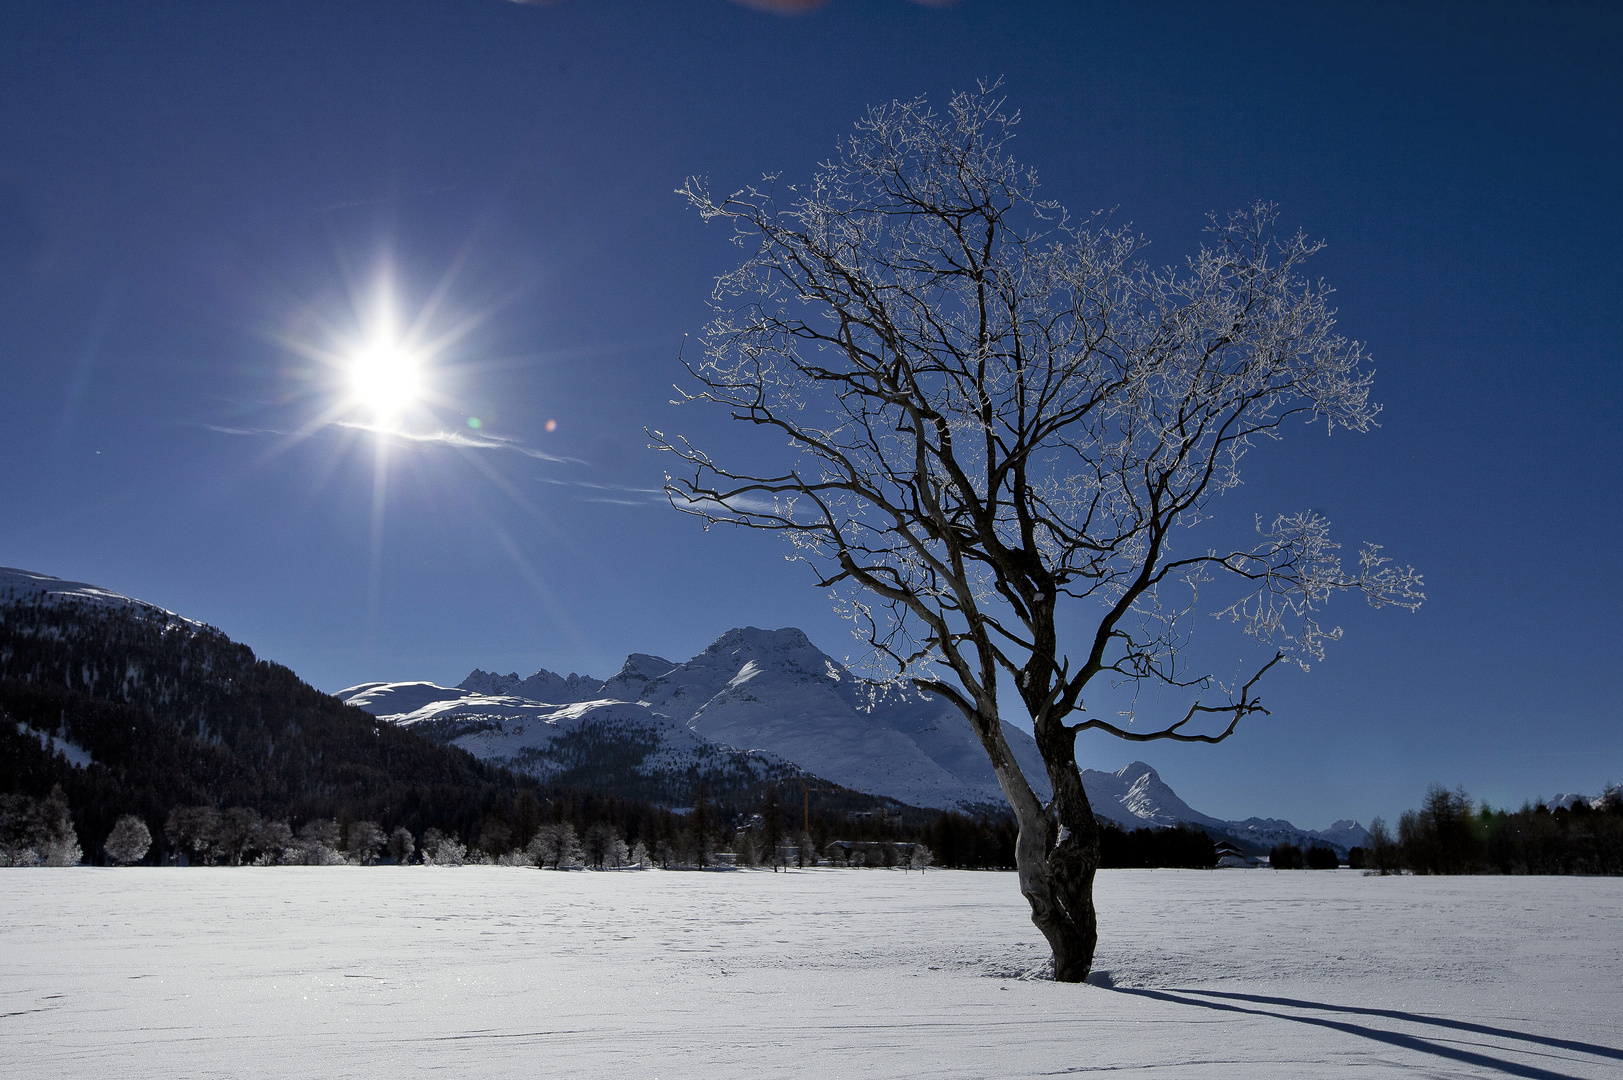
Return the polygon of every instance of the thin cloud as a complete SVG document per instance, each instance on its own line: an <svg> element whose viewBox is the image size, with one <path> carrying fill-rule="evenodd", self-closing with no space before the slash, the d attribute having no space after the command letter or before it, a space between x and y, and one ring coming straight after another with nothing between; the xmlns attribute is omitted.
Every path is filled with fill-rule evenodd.
<svg viewBox="0 0 1623 1080"><path fill-rule="evenodd" d="M454 430L436 430L425 432L416 432L339 419L328 421L327 426L381 435L413 443L435 444L471 449L507 450L550 463L582 465L588 464L582 459L549 453L526 445L514 439L488 434L474 435ZM241 428L207 423L203 428L217 433L235 436L307 437L317 434L319 430L294 432L271 428Z"/></svg>
<svg viewBox="0 0 1623 1080"><path fill-rule="evenodd" d="M519 453L529 457L554 463L583 465L588 463L581 459L553 454L527 446L515 440L493 435L475 435L453 430L443 429L425 432L413 432L401 429L389 428L347 420L333 421L334 426L392 437L411 442L447 445L461 448L507 450Z"/></svg>
<svg viewBox="0 0 1623 1080"><path fill-rule="evenodd" d="M587 503L614 505L633 507L646 507L656 505L664 505L665 501L661 499L648 498L642 499L623 499L604 496L594 496L580 499L579 501Z"/></svg>
<svg viewBox="0 0 1623 1080"><path fill-rule="evenodd" d="M210 424L204 426L206 430L218 433L236 436L283 436L289 434L285 431L263 428L237 428Z"/></svg>
<svg viewBox="0 0 1623 1080"><path fill-rule="evenodd" d="M538 477L541 482L558 486L566 486L579 487L608 492L647 494L660 496L660 501L664 501L664 488L637 487L626 485L605 484L574 480L563 480L546 477Z"/></svg>
<svg viewBox="0 0 1623 1080"><path fill-rule="evenodd" d="M501 436L444 429L416 432L384 427L351 420L331 420L312 431L288 431L269 428L244 428L212 424L203 425L206 430L233 436L266 436L296 439L315 437L328 427L381 435L409 443L446 446L462 451L475 450L511 451L547 463L587 466L591 463L582 459L548 453ZM663 506L669 502L664 488L600 483L584 480L537 476L535 480L548 485L576 489L597 494L579 496L579 501L636 507ZM492 479L506 484L474 455L466 455L467 460L485 470ZM536 513L516 489L507 487L508 494Z"/></svg>

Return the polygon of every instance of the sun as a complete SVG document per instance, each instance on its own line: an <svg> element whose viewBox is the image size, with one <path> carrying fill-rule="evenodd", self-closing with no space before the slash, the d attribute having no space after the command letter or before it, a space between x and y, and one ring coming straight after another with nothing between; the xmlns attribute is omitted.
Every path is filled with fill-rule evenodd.
<svg viewBox="0 0 1623 1080"><path fill-rule="evenodd" d="M358 348L349 360L348 371L351 399L356 406L369 410L379 425L398 421L402 415L420 400L423 392L421 358L395 339L387 336Z"/></svg>

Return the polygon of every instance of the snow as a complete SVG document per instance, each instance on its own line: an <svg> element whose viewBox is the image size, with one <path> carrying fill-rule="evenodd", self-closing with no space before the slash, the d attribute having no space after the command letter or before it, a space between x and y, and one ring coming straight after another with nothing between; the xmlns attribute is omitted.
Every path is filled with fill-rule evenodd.
<svg viewBox="0 0 1623 1080"><path fill-rule="evenodd" d="M60 754L72 765L79 768L87 768L94 763L91 755L79 745L50 733L38 730L18 720L15 727L20 734L31 737L43 744L50 754Z"/></svg>
<svg viewBox="0 0 1623 1080"><path fill-rule="evenodd" d="M424 709L429 706L480 698L479 694L459 688L448 688L424 681L389 683L365 683L343 689L336 695L350 705L356 706L382 718L395 719Z"/></svg>
<svg viewBox="0 0 1623 1080"><path fill-rule="evenodd" d="M129 606L152 610L194 626L202 624L144 601L128 597L108 589L82 582L66 580L35 572L11 567L0 567L0 603L37 597L47 602L71 600L109 606Z"/></svg>
<svg viewBox="0 0 1623 1080"><path fill-rule="evenodd" d="M0 871L0 1074L22 1077L575 1077L996 1077L1108 1072L1155 1078L1450 1077L1614 1077L1623 1072L1623 880L1571 878L1367 878L1352 872L1108 871L1100 873L1100 985L1064 986L1033 978L1045 956L1010 874L882 871L553 873L513 868L314 868Z"/></svg>

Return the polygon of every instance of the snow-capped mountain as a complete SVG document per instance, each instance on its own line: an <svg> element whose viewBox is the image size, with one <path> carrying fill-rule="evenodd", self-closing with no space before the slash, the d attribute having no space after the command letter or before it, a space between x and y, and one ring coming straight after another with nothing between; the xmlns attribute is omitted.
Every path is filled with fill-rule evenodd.
<svg viewBox="0 0 1623 1080"><path fill-rule="evenodd" d="M752 627L730 630L699 655L681 664L647 654L632 654L615 677L603 681L575 674L566 677L544 670L523 679L476 670L455 689L424 683L364 684L339 692L346 701L395 723L431 731L481 757L550 778L554 744L590 723L602 738L616 728L636 731L639 739L657 738L659 748L639 770L666 770L702 751L742 756L734 764L759 769L791 766L845 787L925 807L973 809L1001 803L1002 795L983 751L959 712L942 699L860 678L819 650L797 629L766 631ZM1006 732L1018 760L1048 797L1035 741L1016 728Z"/></svg>
<svg viewBox="0 0 1623 1080"><path fill-rule="evenodd" d="M202 624L144 601L132 598L102 587L11 567L0 567L0 603L15 601L36 601L48 603L59 601L73 601L108 607L142 609L168 616L172 619L198 627Z"/></svg>
<svg viewBox="0 0 1623 1080"><path fill-rule="evenodd" d="M618 793L658 801L686 802L698 782L703 781L713 797L802 774L800 769L776 756L756 750L742 750L712 742L641 702L606 699L549 703L514 694L487 694L461 687L447 688L424 682L362 684L339 692L347 703L429 738L463 748L479 758L565 786L612 790ZM533 686L568 686L567 681L544 671L518 683ZM475 672L469 681L488 685L489 673Z"/></svg>
<svg viewBox="0 0 1623 1080"><path fill-rule="evenodd" d="M1344 854L1350 847L1367 845L1368 833L1358 822L1351 820L1336 821L1326 830L1301 830L1285 820L1252 817L1241 821L1230 821L1222 823L1224 830L1239 839L1248 841L1265 849L1281 843L1289 843L1305 848L1316 842L1326 844Z"/></svg>
<svg viewBox="0 0 1623 1080"><path fill-rule="evenodd" d="M1364 845L1369 837L1366 830L1354 820L1339 821L1322 831L1300 829L1288 821L1253 817L1240 821L1217 819L1190 808L1159 776L1151 766L1136 760L1113 774L1084 769L1082 782L1096 811L1128 827L1192 824L1220 832L1264 849L1286 842L1305 848L1316 842L1324 843L1344 854L1351 847ZM1118 808L1124 813L1111 813Z"/></svg>
<svg viewBox="0 0 1623 1080"><path fill-rule="evenodd" d="M820 651L796 628L769 631L748 627L729 631L685 663L634 652L610 679L540 670L527 677L475 670L456 688L425 682L365 683L339 692L345 702L400 726L561 785L607 790L654 801L676 801L701 781L717 796L754 789L765 780L807 776L916 806L977 811L1004 807L1002 794L978 741L958 711L942 698L862 678ZM1097 815L1126 828L1191 823L1265 847L1284 840L1302 845L1318 839L1344 851L1368 836L1356 822L1339 822L1323 832L1305 831L1273 818L1225 822L1191 809L1146 763L1136 761L1113 773L1085 769L1083 780ZM76 607L158 626L182 624L193 634L252 656L203 624L103 587L0 566L0 604ZM1018 728L1005 727L1009 746L1041 797L1048 797L1046 777L1033 739ZM99 672L75 660L74 676L94 688ZM145 692L127 669L119 691L125 698Z"/></svg>
<svg viewBox="0 0 1623 1080"><path fill-rule="evenodd" d="M1596 796L1588 796L1577 793L1563 793L1551 799L1544 800L1540 803L1551 811L1559 809L1570 809L1578 804L1582 804L1593 810L1601 809L1610 795L1615 791L1623 791L1623 785L1614 784L1603 790L1601 794Z"/></svg>
<svg viewBox="0 0 1623 1080"><path fill-rule="evenodd" d="M728 631L695 657L682 663L635 652L610 680L541 670L525 678L475 670L455 689L417 682L364 684L339 692L346 701L384 718L448 740L480 757L552 780L580 759L564 747L580 743L583 726L594 731L593 739L647 746L647 753L630 771L645 780L700 760L725 760L764 777L766 770L797 769L857 790L923 807L977 810L1005 805L985 753L959 711L942 698L862 678L821 651L798 629L765 630L747 627ZM1266 847L1285 840L1301 845L1321 840L1343 850L1365 837L1357 822L1341 822L1320 834L1274 820L1223 821L1192 809L1146 763L1136 761L1113 773L1084 769L1083 782L1097 814L1127 829L1191 823ZM1045 799L1050 791L1034 740L1022 730L1006 726L1005 734L1021 767Z"/></svg>

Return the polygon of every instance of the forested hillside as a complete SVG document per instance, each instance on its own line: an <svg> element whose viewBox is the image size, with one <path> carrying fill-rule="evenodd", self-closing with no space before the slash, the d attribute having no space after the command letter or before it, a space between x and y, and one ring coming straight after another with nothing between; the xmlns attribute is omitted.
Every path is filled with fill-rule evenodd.
<svg viewBox="0 0 1623 1080"><path fill-rule="evenodd" d="M475 835L483 818L511 806L522 790L539 791L537 784L387 724L314 689L281 665L267 662L218 631L143 605L122 606L59 598L0 602L0 789L41 797L61 783L88 854L124 812L160 824L173 807L183 805L245 806L294 823L314 818L367 819L420 832L427 827Z"/></svg>

